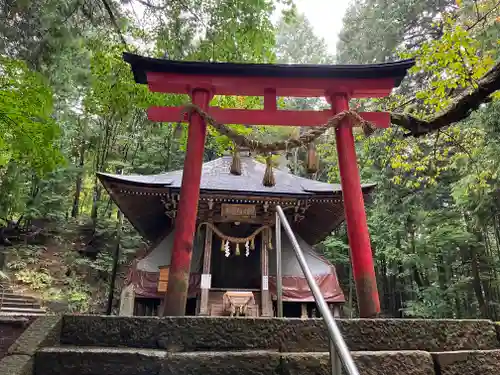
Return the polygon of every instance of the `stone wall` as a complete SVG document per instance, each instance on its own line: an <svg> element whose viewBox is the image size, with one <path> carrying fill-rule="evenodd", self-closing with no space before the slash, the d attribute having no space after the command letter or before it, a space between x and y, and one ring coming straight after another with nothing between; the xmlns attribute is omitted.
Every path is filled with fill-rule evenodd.
<svg viewBox="0 0 500 375"><path fill-rule="evenodd" d="M46 315L44 316L34 317L32 321L16 341L10 346L2 359L0 359L0 375L34 375L35 355L40 348L47 347L53 347L58 345L59 341L61 325L61 316L51 315L53 316ZM49 371L47 374L53 372Z"/></svg>
<svg viewBox="0 0 500 375"><path fill-rule="evenodd" d="M21 335L30 325L36 317L30 316L14 316L0 315L0 361L6 354L8 349Z"/></svg>

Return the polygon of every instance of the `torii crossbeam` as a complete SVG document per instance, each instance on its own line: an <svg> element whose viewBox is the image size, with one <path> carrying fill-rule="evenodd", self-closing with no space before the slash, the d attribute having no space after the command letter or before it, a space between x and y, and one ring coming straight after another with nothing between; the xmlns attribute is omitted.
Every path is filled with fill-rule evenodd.
<svg viewBox="0 0 500 375"><path fill-rule="evenodd" d="M193 103L208 113L220 123L254 125L307 126L323 125L334 115L349 108L349 99L355 98L383 97L389 95L392 89L398 86L415 61L409 60L383 64L361 65L285 65L185 62L149 58L125 53L124 60L130 64L137 83L148 84L150 91L190 95ZM344 207L359 309L361 317L375 317L380 311L380 305L369 236L352 129L347 120L335 131ZM189 120L188 136L179 206L175 224L175 233L164 314L173 316L184 315L188 288L188 282L197 213L206 131L206 123L197 113L193 113ZM281 97L325 97L331 105L331 111L294 111L277 109L277 99ZM228 109L208 106L214 95L260 96L264 98L264 110ZM151 107L148 111L149 120L163 122L177 122L181 119L182 107ZM386 128L390 123L390 114L382 112L367 112L359 115L379 127Z"/></svg>

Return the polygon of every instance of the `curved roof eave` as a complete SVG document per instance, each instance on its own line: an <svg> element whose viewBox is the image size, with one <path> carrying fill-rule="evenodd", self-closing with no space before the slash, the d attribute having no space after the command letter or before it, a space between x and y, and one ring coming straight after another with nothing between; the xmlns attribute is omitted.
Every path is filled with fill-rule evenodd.
<svg viewBox="0 0 500 375"><path fill-rule="evenodd" d="M218 194L231 193L231 195L240 196L248 195L263 196L282 196L303 198L318 196L328 196L338 194L342 195L342 189L340 187L332 189L331 188L315 189L317 190L304 189L302 193L291 193L271 191L250 191L246 190L240 191L213 188L209 189L200 188L200 193L211 194ZM147 183L128 180L120 177L123 176L97 172L97 174L100 180L104 182L104 180L115 183L118 183L132 187L156 188L165 189L176 191L180 191L181 187L176 185L161 183ZM365 195L378 185L375 183L368 183L360 185Z"/></svg>
<svg viewBox="0 0 500 375"><path fill-rule="evenodd" d="M179 61L146 57L130 53L123 53L123 59L131 65L136 83L147 84L146 72L168 73L192 75L207 75L251 77L288 78L328 78L361 79L393 78L396 86L398 86L408 71L415 63L414 59L374 64L352 65L323 65L301 64L262 64L215 62Z"/></svg>

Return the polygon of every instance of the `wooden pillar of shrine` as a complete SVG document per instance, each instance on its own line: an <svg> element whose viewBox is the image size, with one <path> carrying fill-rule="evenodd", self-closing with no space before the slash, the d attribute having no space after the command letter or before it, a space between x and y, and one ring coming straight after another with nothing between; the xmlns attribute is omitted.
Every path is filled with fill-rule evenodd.
<svg viewBox="0 0 500 375"><path fill-rule="evenodd" d="M187 146L180 194L179 206L175 222L175 230L170 270L168 284L168 289L166 293L163 316L181 316L185 314L189 282L189 278L193 246L193 239L196 227L196 221L200 189L200 185L207 126L202 117L194 112L190 117L190 124L188 130ZM207 89L194 89L191 95L192 102L205 110L207 109L212 95Z"/></svg>
<svg viewBox="0 0 500 375"><path fill-rule="evenodd" d="M352 127L343 124L336 129L336 143L344 206L353 272L357 294L360 318L376 317L380 312L380 304L374 268L373 256L371 248L358 166ZM331 96L332 111L336 113L349 109L349 101L346 95Z"/></svg>
<svg viewBox="0 0 500 375"><path fill-rule="evenodd" d="M264 317L272 317L272 310L269 304L270 299L269 288L269 254L268 243L269 239L267 230L262 231L261 252L261 272L262 276L261 285L261 315Z"/></svg>
<svg viewBox="0 0 500 375"><path fill-rule="evenodd" d="M200 306L199 315L204 316L209 315L209 308L208 304L209 300L209 293L211 286L211 263L212 247L213 233L211 228L207 226L206 229L204 246L203 265L203 269L201 279L201 289Z"/></svg>

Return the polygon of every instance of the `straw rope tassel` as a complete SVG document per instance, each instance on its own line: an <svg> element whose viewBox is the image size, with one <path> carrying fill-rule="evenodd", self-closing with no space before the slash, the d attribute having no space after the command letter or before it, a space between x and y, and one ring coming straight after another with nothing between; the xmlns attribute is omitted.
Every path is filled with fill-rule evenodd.
<svg viewBox="0 0 500 375"><path fill-rule="evenodd" d="M265 173L263 179L263 185L267 187L271 187L275 186L276 181L273 173L272 162L272 157L273 156L269 155L266 158L266 168Z"/></svg>
<svg viewBox="0 0 500 375"><path fill-rule="evenodd" d="M233 151L232 164L231 162L230 173L233 175L237 175L237 176L241 175L242 171L241 160L239 150L237 146L235 146Z"/></svg>
<svg viewBox="0 0 500 375"><path fill-rule="evenodd" d="M316 145L315 145L314 141L308 144L307 163L307 173L312 174L316 173L318 171L319 167L319 160L316 149Z"/></svg>
<svg viewBox="0 0 500 375"><path fill-rule="evenodd" d="M183 132L183 128L181 122L179 122L175 124L174 127L172 134L173 138L176 139L180 139L182 136Z"/></svg>

